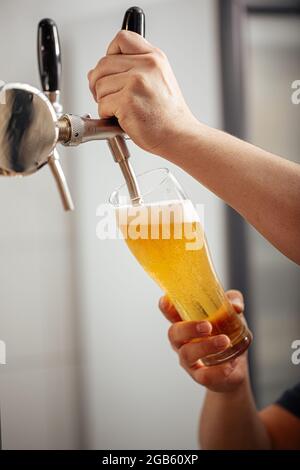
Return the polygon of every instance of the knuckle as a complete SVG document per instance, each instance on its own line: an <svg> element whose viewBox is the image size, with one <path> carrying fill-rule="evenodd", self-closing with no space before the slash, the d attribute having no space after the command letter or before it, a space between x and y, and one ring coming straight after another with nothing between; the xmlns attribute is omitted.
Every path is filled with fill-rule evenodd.
<svg viewBox="0 0 300 470"><path fill-rule="evenodd" d="M176 325L173 325L169 328L168 333L168 338L171 344L174 345L175 345L176 341L175 326Z"/></svg>
<svg viewBox="0 0 300 470"><path fill-rule="evenodd" d="M140 73L134 73L131 78L131 89L134 91L136 91L147 88L146 87L146 81L144 76Z"/></svg>
<svg viewBox="0 0 300 470"><path fill-rule="evenodd" d="M156 54L151 52L151 53L146 54L144 59L145 63L148 68L156 68L159 64L159 58Z"/></svg>
<svg viewBox="0 0 300 470"><path fill-rule="evenodd" d="M101 115L102 116L106 115L105 116L110 114L110 104L109 99L106 98L108 97L103 97L98 100L98 108Z"/></svg>
<svg viewBox="0 0 300 470"><path fill-rule="evenodd" d="M101 99L102 92L103 88L103 83L100 78L96 83L95 86L95 88L97 99Z"/></svg>
<svg viewBox="0 0 300 470"><path fill-rule="evenodd" d="M107 60L108 60L106 56L103 56L105 57L101 57L98 61L97 64L94 69L93 74L94 78L97 78L103 71L103 69L105 69L107 64Z"/></svg>
<svg viewBox="0 0 300 470"><path fill-rule="evenodd" d="M189 356L188 344L182 346L179 351L179 362L181 366L185 366L188 362Z"/></svg>
<svg viewBox="0 0 300 470"><path fill-rule="evenodd" d="M214 352L215 352L215 348L213 346L212 339L206 339L208 340L203 340L201 343L201 351L202 357L203 357Z"/></svg>
<svg viewBox="0 0 300 470"><path fill-rule="evenodd" d="M95 69L92 69L88 72L87 77L90 84L92 79L93 78L94 70Z"/></svg>
<svg viewBox="0 0 300 470"><path fill-rule="evenodd" d="M90 91L93 93L94 89L94 83L92 77L92 75L89 76L89 81L88 83Z"/></svg>
<svg viewBox="0 0 300 470"><path fill-rule="evenodd" d="M102 69L106 66L108 61L108 57L107 56L103 56L103 58L102 56L98 62L98 69Z"/></svg>
<svg viewBox="0 0 300 470"><path fill-rule="evenodd" d="M95 90L97 91L101 89L102 85L101 79L98 79L95 84Z"/></svg>
<svg viewBox="0 0 300 470"><path fill-rule="evenodd" d="M128 89L130 90L126 90L126 94L125 92L122 101L122 106L123 108L128 110L129 109L132 116L136 114L139 110L139 107L138 107L136 98L134 92L133 93L134 89L132 88Z"/></svg>
<svg viewBox="0 0 300 470"><path fill-rule="evenodd" d="M128 31L124 30L121 30L117 33L116 38L119 43L124 43L128 41Z"/></svg>

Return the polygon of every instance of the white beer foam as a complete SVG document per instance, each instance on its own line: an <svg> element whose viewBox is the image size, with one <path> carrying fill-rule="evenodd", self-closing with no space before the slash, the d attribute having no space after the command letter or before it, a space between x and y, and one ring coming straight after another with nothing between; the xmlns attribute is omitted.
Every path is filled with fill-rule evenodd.
<svg viewBox="0 0 300 470"><path fill-rule="evenodd" d="M193 204L190 200L167 200L146 204L142 204L134 206L127 205L117 208L117 212L118 212L121 220L125 220L128 217L133 217L136 215L148 217L153 213L153 219L155 219L155 214L159 214L160 218L164 221L168 221L171 215L173 220L183 223L201 222L200 215L196 210Z"/></svg>

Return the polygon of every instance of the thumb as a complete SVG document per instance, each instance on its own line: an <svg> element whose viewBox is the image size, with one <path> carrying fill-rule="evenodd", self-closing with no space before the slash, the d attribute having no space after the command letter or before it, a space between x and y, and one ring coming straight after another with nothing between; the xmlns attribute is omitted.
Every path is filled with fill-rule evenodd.
<svg viewBox="0 0 300 470"><path fill-rule="evenodd" d="M162 297L161 297L159 301L159 307L161 311L167 319L168 320L172 323L174 323L182 320L179 314L167 296L166 295Z"/></svg>
<svg viewBox="0 0 300 470"><path fill-rule="evenodd" d="M242 313L244 310L244 301L242 293L240 291L231 289L233 290L226 291L226 295L228 299L234 307L237 313Z"/></svg>

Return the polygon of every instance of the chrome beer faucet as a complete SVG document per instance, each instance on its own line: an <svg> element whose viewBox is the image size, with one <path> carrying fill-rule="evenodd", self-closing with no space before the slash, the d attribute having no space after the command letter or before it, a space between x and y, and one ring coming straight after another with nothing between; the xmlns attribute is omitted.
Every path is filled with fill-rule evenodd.
<svg viewBox="0 0 300 470"><path fill-rule="evenodd" d="M130 155L126 142L127 137L115 118L107 119L92 119L89 115L79 116L68 114L62 114L62 107L60 102L61 55L57 28L53 20L45 19L39 23L38 32L38 49L39 69L43 92L29 85L17 83L6 84L0 88L0 174L6 176L23 176L31 174L48 164L55 178L65 210L73 210L73 204L69 189L61 166L58 152L56 147L58 143L68 146L75 146L94 140L106 140L114 159L118 163L126 181L130 197L134 203L138 203L141 199L134 173L128 160ZM137 7L132 7L127 10L124 17L122 28L136 32L144 36L145 30L145 19L143 11Z"/></svg>

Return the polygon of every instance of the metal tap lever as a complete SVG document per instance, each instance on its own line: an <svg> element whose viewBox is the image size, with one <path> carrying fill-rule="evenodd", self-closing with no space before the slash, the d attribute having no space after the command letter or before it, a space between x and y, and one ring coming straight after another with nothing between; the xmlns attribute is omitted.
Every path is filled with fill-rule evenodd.
<svg viewBox="0 0 300 470"><path fill-rule="evenodd" d="M50 19L42 19L38 26L38 32L37 45L39 72L43 91L52 104L57 116L60 117L63 109L60 103L60 92L61 72L62 68L61 63L61 51L59 37L57 27L54 21ZM63 206L66 211L75 209L73 203L67 182L61 165L58 150L54 149L53 153L49 156L48 163L58 188L61 198Z"/></svg>

